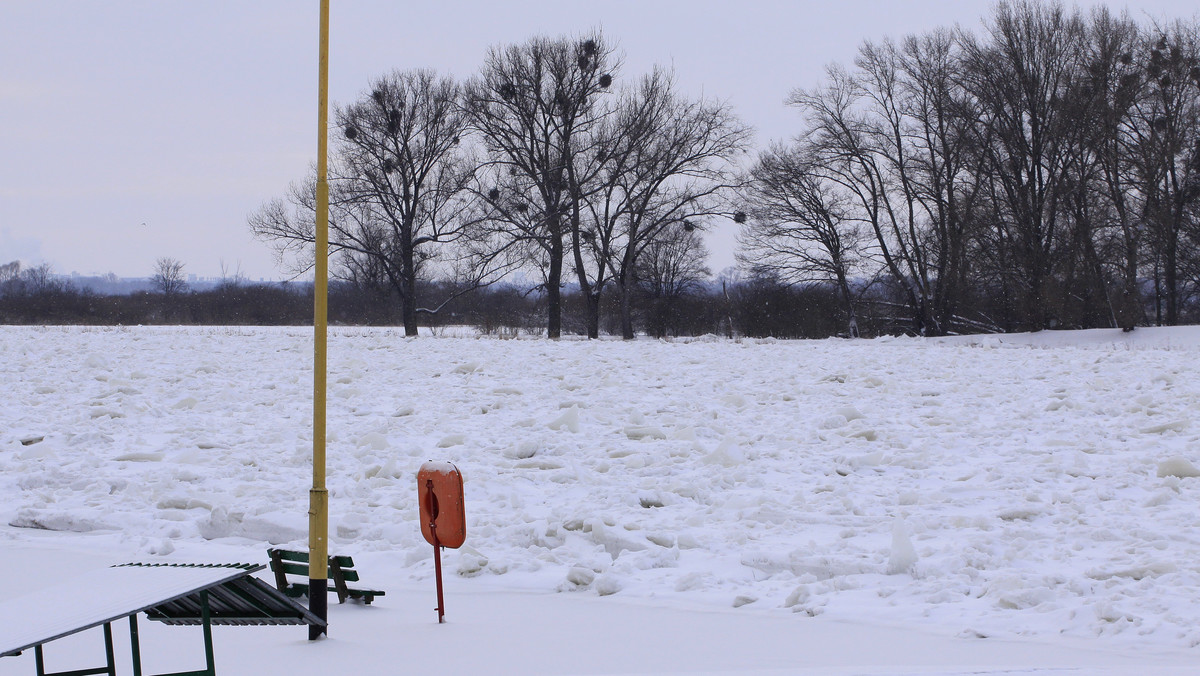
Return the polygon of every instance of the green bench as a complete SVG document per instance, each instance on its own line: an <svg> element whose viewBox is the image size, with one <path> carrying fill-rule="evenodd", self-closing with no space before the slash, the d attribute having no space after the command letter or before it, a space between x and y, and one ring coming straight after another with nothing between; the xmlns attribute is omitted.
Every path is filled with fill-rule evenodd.
<svg viewBox="0 0 1200 676"><path fill-rule="evenodd" d="M309 554L304 552L272 548L267 550L278 590L292 597L307 596L309 592ZM376 596L385 596L385 591L349 587L347 583L358 582L360 579L351 556L329 556L328 563L328 577L330 584L328 591L336 592L340 603L344 603L348 599L359 599L370 605ZM288 575L300 576L304 582L292 582L288 580Z"/></svg>

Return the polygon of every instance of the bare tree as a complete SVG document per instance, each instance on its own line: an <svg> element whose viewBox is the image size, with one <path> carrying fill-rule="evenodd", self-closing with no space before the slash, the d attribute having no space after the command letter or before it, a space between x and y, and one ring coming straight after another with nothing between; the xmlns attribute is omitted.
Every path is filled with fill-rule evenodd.
<svg viewBox="0 0 1200 676"><path fill-rule="evenodd" d="M804 155L803 147L788 147L777 145L762 154L751 173L751 181L745 192L745 199L750 205L750 213L739 238L738 262L754 276L775 279L786 285L831 283L838 289L846 315L849 335L858 336L854 294L849 281L852 274L861 271L869 236L862 224L847 215L846 196L839 193L833 184L824 180Z"/></svg>
<svg viewBox="0 0 1200 676"><path fill-rule="evenodd" d="M1114 324L1128 331L1133 329L1140 317L1140 291L1138 278L1144 244L1142 219L1137 216L1143 211L1142 193L1136 189L1134 165L1137 132L1134 113L1136 102L1143 96L1144 82L1134 61L1134 53L1141 38L1137 25L1126 16L1115 16L1106 9L1099 8L1093 12L1088 28L1087 81L1083 94L1087 95L1089 107L1088 145L1094 156L1095 171L1088 190L1076 199L1086 200L1102 211L1093 230L1092 243L1096 250L1096 264L1113 270L1118 281L1114 299L1107 298Z"/></svg>
<svg viewBox="0 0 1200 676"><path fill-rule="evenodd" d="M416 336L418 313L436 313L454 296L498 277L495 258L463 264L460 257L473 249L466 245L477 223L477 207L467 188L475 173L473 160L463 148L468 121L461 106L459 85L428 70L394 71L371 82L370 92L353 104L335 111L336 123L342 132L331 167L330 254L338 256L343 276L357 283L389 289L398 295L406 335ZM310 266L314 236L314 184L311 178L303 186L293 186L287 203L277 199L250 216L250 228L259 238L273 242L281 256L293 256L292 269L302 270ZM417 281L432 270L457 279L457 290L433 308L421 307Z"/></svg>
<svg viewBox="0 0 1200 676"><path fill-rule="evenodd" d="M472 124L480 133L490 158L477 190L488 199L495 244L505 250L523 253L543 270L548 303L547 335L556 340L561 334L561 289L567 237L577 229L581 212L581 195L586 177L579 175L576 156L586 151L589 135L605 114L598 100L610 86L618 66L612 49L598 33L579 39L536 38L523 44L490 49L480 75L466 86L466 107Z"/></svg>
<svg viewBox="0 0 1200 676"><path fill-rule="evenodd" d="M897 57L900 77L899 98L905 117L900 136L911 149L905 171L911 180L912 198L918 206L913 253L919 259L916 268L929 298L928 313L936 333L945 333L964 320L958 316L970 282L970 255L972 243L977 239L982 208L979 153L973 151L976 140L973 131L979 117L979 106L963 85L963 65L960 44L951 30L940 29L902 40Z"/></svg>
<svg viewBox="0 0 1200 676"><path fill-rule="evenodd" d="M748 148L751 132L724 103L685 98L676 92L671 74L657 68L623 97L606 130L602 166L595 189L588 194L589 226L580 236L591 248L593 257L608 266L621 294L622 336L633 339L632 303L636 289L639 258L660 239L671 240L677 228L689 232L703 228L708 218L726 214L729 193L741 183L735 171L735 159ZM581 264L580 247L576 241L577 264Z"/></svg>
<svg viewBox="0 0 1200 676"><path fill-rule="evenodd" d="M1066 178L1074 158L1069 153L1077 135L1083 134L1086 125L1078 118L1073 96L1086 54L1085 27L1079 10L1069 11L1059 3L1045 4L1022 0L1000 3L987 26L987 42L964 36L968 88L980 103L983 115L978 141L984 155L992 203L996 211L990 248L1005 257L994 266L1016 303L1018 327L1034 330L1050 327L1052 319L1049 302L1061 245L1068 231L1060 219Z"/></svg>
<svg viewBox="0 0 1200 676"><path fill-rule="evenodd" d="M184 263L176 259L168 257L160 257L156 261L151 281L153 288L167 297L173 297L182 293L188 288L184 272Z"/></svg>
<svg viewBox="0 0 1200 676"><path fill-rule="evenodd" d="M712 275L706 263L709 253L700 232L694 228L688 228L680 223L680 227L664 230L646 247L638 258L636 276L640 287L650 302L647 321L650 334L659 338L665 337L679 318L679 303L684 296L701 290L703 281Z"/></svg>
<svg viewBox="0 0 1200 676"><path fill-rule="evenodd" d="M12 284L14 284L19 277L21 270L21 264L19 260L15 260L0 266L0 294L5 293Z"/></svg>
<svg viewBox="0 0 1200 676"><path fill-rule="evenodd" d="M1144 200L1143 219L1149 226L1149 242L1153 254L1157 321L1170 325L1178 324L1183 288L1181 274L1191 255L1184 248L1188 231L1192 232L1192 243L1200 242L1189 219L1200 200L1200 24L1177 21L1168 24L1151 26L1132 57L1143 92L1133 105L1134 169L1136 184Z"/></svg>

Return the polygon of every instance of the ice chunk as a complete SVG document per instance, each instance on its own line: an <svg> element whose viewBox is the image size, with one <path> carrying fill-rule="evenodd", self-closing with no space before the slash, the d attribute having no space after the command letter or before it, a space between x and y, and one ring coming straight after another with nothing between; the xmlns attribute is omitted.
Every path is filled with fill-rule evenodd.
<svg viewBox="0 0 1200 676"><path fill-rule="evenodd" d="M892 543L887 572L891 575L911 572L918 559L915 549L909 537L905 523L902 518L897 517L893 522Z"/></svg>
<svg viewBox="0 0 1200 676"><path fill-rule="evenodd" d="M563 413L557 418L548 424L549 428L555 430L565 429L576 434L579 430L579 411L578 407L572 406Z"/></svg>
<svg viewBox="0 0 1200 676"><path fill-rule="evenodd" d="M549 458L536 458L524 459L513 466L518 469L525 469L548 470L562 469L564 466L562 462Z"/></svg>
<svg viewBox="0 0 1200 676"><path fill-rule="evenodd" d="M812 595L807 585L799 585L787 596L783 604L785 608L791 608L797 605L807 602Z"/></svg>
<svg viewBox="0 0 1200 676"><path fill-rule="evenodd" d="M368 479L374 478L387 479L396 479L407 476L409 470L401 466L397 462L395 458L389 458L383 465L370 465L362 474L363 478Z"/></svg>
<svg viewBox="0 0 1200 676"><path fill-rule="evenodd" d="M667 435L664 431L656 427L651 426L633 425L624 428L624 432L627 437L632 440L653 439L666 439Z"/></svg>
<svg viewBox="0 0 1200 676"><path fill-rule="evenodd" d="M837 429L845 426L849 422L843 415L832 415L824 418L818 423L818 428L828 430Z"/></svg>
<svg viewBox="0 0 1200 676"><path fill-rule="evenodd" d="M610 573L607 573L596 578L594 584L595 589L600 596L612 595L618 593L624 586L621 580L616 576Z"/></svg>
<svg viewBox="0 0 1200 676"><path fill-rule="evenodd" d="M729 438L725 438L711 454L705 456L704 461L711 464L715 464L727 467L731 467L739 465L745 462L746 458L744 454L738 446L736 442Z"/></svg>
<svg viewBox="0 0 1200 676"><path fill-rule="evenodd" d="M1097 619L1107 622L1114 623L1122 621L1134 621L1136 618L1132 615L1118 609L1111 602L1101 602L1094 607Z"/></svg>
<svg viewBox="0 0 1200 676"><path fill-rule="evenodd" d="M659 546L666 548L674 547L676 543L676 539L671 533L652 533L647 535L647 539L651 542Z"/></svg>
<svg viewBox="0 0 1200 676"><path fill-rule="evenodd" d="M996 515L1001 519L1006 521L1027 520L1031 520L1045 513L1044 508L1034 505L1016 507L1001 511Z"/></svg>
<svg viewBox="0 0 1200 676"><path fill-rule="evenodd" d="M1008 590L998 596L997 603L1000 608L1012 610L1017 610L1036 607L1054 600L1055 596L1053 590L1047 587L1033 587Z"/></svg>
<svg viewBox="0 0 1200 676"><path fill-rule="evenodd" d="M652 508L660 508L664 506L663 494L656 492L646 491L639 494L638 500L641 507L649 509Z"/></svg>
<svg viewBox="0 0 1200 676"><path fill-rule="evenodd" d="M99 523L90 519L64 512L58 512L40 509L25 508L20 510L15 517L10 521L9 525L16 528L25 528L54 531L84 533L99 530L118 530L112 526Z"/></svg>
<svg viewBox="0 0 1200 676"><path fill-rule="evenodd" d="M460 550L459 562L457 569L458 575L465 577L472 577L478 575L484 571L488 565L489 561L487 557L470 546L463 546Z"/></svg>
<svg viewBox="0 0 1200 676"><path fill-rule="evenodd" d="M307 518L290 513L278 512L272 512L267 514L244 517L238 535L254 540L265 541L273 545L279 545L294 541L302 540L308 535Z"/></svg>
<svg viewBox="0 0 1200 676"><path fill-rule="evenodd" d="M1098 580L1108 580L1112 578L1129 578L1135 580L1157 577L1165 574L1177 572L1178 568L1173 562L1165 561L1149 562L1123 569L1109 570L1095 569L1087 571L1086 575L1090 578Z"/></svg>
<svg viewBox="0 0 1200 676"><path fill-rule="evenodd" d="M414 548L410 548L405 556L405 566L410 567L419 563L433 558L433 550L429 547L419 546ZM393 539L392 542L398 542L398 539Z"/></svg>
<svg viewBox="0 0 1200 676"><path fill-rule="evenodd" d="M730 408L741 409L747 407L747 401L745 397L739 394L730 394L722 397L722 402Z"/></svg>
<svg viewBox="0 0 1200 676"><path fill-rule="evenodd" d="M789 608L794 612L799 613L804 613L812 617L822 614L823 609L820 604L810 603L812 597L808 585L802 584L792 591L784 601L784 607Z"/></svg>
<svg viewBox="0 0 1200 676"><path fill-rule="evenodd" d="M505 456L513 459L527 459L533 457L539 450L539 444L533 440L524 440L506 450L504 453Z"/></svg>
<svg viewBox="0 0 1200 676"><path fill-rule="evenodd" d="M851 421L865 418L864 414L854 407L852 406L839 407L835 412L838 415L842 416L847 421Z"/></svg>
<svg viewBox="0 0 1200 676"><path fill-rule="evenodd" d="M368 448L374 450L384 450L388 448L388 442L386 436L378 432L370 432L359 437L356 441L356 445L360 448Z"/></svg>
<svg viewBox="0 0 1200 676"><path fill-rule="evenodd" d="M873 467L878 466L884 463L884 454L881 450L876 452L848 459L848 463L853 467ZM873 438L869 440L875 440Z"/></svg>
<svg viewBox="0 0 1200 676"><path fill-rule="evenodd" d="M115 461L146 462L158 462L163 460L165 455L162 451L147 452L149 451L137 452L136 451L120 455L114 458Z"/></svg>
<svg viewBox="0 0 1200 676"><path fill-rule="evenodd" d="M244 515L240 512L230 512L222 506L216 506L205 520L197 524L201 537L210 540L232 536L240 532L241 524Z"/></svg>
<svg viewBox="0 0 1200 676"><path fill-rule="evenodd" d="M682 592L691 591L707 587L707 580L712 574L697 572L691 572L682 576L676 581L675 592Z"/></svg>
<svg viewBox="0 0 1200 676"><path fill-rule="evenodd" d="M566 578L568 582L578 587L586 587L592 584L596 577L595 572L588 568L577 566L571 568L568 572Z"/></svg>
<svg viewBox="0 0 1200 676"><path fill-rule="evenodd" d="M688 427L678 428L671 433L670 438L683 441L695 441L696 439L695 429L689 426Z"/></svg>
<svg viewBox="0 0 1200 676"><path fill-rule="evenodd" d="M1144 434L1162 434L1169 431L1182 431L1188 427L1188 420L1174 420L1144 428L1140 431Z"/></svg>
<svg viewBox="0 0 1200 676"><path fill-rule="evenodd" d="M590 534L594 542L602 546L614 560L624 551L642 551L648 548L645 541L626 535L620 531L606 526L600 519L592 519L587 522L591 527Z"/></svg>
<svg viewBox="0 0 1200 676"><path fill-rule="evenodd" d="M438 448L447 448L464 444L466 438L464 434L451 434L439 441L437 445Z"/></svg>
<svg viewBox="0 0 1200 676"><path fill-rule="evenodd" d="M1170 476L1179 478L1200 477L1200 469L1198 469L1188 460L1180 456L1176 456L1169 459L1158 464L1157 471L1157 476L1161 478Z"/></svg>

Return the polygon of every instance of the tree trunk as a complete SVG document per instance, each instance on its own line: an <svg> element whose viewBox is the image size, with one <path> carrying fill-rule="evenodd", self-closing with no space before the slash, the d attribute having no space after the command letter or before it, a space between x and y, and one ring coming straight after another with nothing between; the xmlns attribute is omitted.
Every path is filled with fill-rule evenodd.
<svg viewBox="0 0 1200 676"><path fill-rule="evenodd" d="M1126 332L1134 330L1141 315L1141 295L1137 277L1138 250L1132 228L1123 223L1123 228L1125 235L1125 262L1124 281L1121 300L1118 310L1118 325Z"/></svg>
<svg viewBox="0 0 1200 676"><path fill-rule="evenodd" d="M416 302L410 293L407 297L402 299L402 319L406 337L416 337L418 334L418 328L416 318ZM411 281L405 285L413 286Z"/></svg>
<svg viewBox="0 0 1200 676"><path fill-rule="evenodd" d="M586 303L586 326L587 334L589 339L599 339L600 293L586 293L584 296Z"/></svg>
<svg viewBox="0 0 1200 676"><path fill-rule="evenodd" d="M548 317L547 338L556 340L561 337L561 290L562 268L564 250L562 238L561 224L554 224L551 230L551 246L547 286ZM554 213L553 218L558 219L558 215Z"/></svg>
<svg viewBox="0 0 1200 676"><path fill-rule="evenodd" d="M416 304L411 300L402 300L403 307L401 307L401 312L403 316L404 326L404 335L411 337L416 337Z"/></svg>
<svg viewBox="0 0 1200 676"><path fill-rule="evenodd" d="M598 339L599 333L600 298L603 284L599 282L595 289L588 277L583 258L579 224L578 207L573 208L572 217L571 233L572 241L572 251L575 263L576 275L581 294L585 302L585 321L588 340Z"/></svg>
<svg viewBox="0 0 1200 676"><path fill-rule="evenodd" d="M860 338L853 302L853 296L850 289L846 275L840 265L837 272L837 284L843 300L847 314L847 319L848 337L853 338Z"/></svg>
<svg viewBox="0 0 1200 676"><path fill-rule="evenodd" d="M1165 268L1164 272L1167 298L1166 319L1166 325L1173 326L1178 323L1178 287L1177 260L1178 238L1175 232L1169 232L1167 239L1165 257Z"/></svg>
<svg viewBox="0 0 1200 676"><path fill-rule="evenodd" d="M402 253L402 272L401 285L402 318L406 337L416 337L418 333L416 318L417 301L416 290L416 276L414 254L411 248L406 248Z"/></svg>
<svg viewBox="0 0 1200 676"><path fill-rule="evenodd" d="M622 273L619 285L620 289L620 309L622 338L625 340L633 340L635 336L632 317L632 300L633 288L631 267L626 266Z"/></svg>

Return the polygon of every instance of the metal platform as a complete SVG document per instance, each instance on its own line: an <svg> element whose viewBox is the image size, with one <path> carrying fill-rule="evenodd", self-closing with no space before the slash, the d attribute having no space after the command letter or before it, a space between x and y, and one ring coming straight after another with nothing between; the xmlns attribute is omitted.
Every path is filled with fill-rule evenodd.
<svg viewBox="0 0 1200 676"><path fill-rule="evenodd" d="M250 575L266 566L254 564L148 564L132 563L99 570L0 603L0 657L15 655L34 647L38 676L53 676L44 671L42 645L88 629L104 626L107 666L94 669L65 672L59 675L114 674L111 623L129 617L134 676L141 676L136 615L144 612L149 619L172 625L200 625L204 630L207 669L181 673L213 676L211 625L310 625L324 628L325 622L275 588Z"/></svg>

